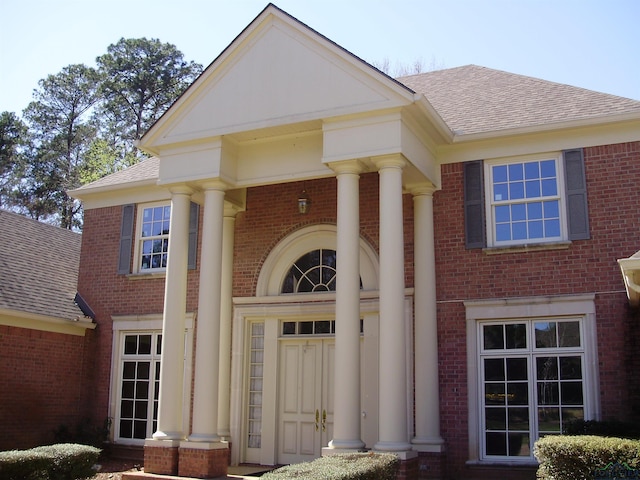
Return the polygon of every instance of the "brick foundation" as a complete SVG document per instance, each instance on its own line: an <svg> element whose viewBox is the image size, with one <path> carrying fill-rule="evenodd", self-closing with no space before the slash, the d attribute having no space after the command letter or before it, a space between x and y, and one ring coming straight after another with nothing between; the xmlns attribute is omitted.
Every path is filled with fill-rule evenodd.
<svg viewBox="0 0 640 480"><path fill-rule="evenodd" d="M179 458L178 473L181 477L204 478L209 478L226 477L228 469L229 450L225 443L225 448L210 448L204 449L196 448L185 448L181 447L179 450Z"/></svg>
<svg viewBox="0 0 640 480"><path fill-rule="evenodd" d="M399 468L396 476L396 480L418 480L418 457L413 457L406 459L401 459Z"/></svg>
<svg viewBox="0 0 640 480"><path fill-rule="evenodd" d="M150 473L168 475L177 475L178 473L179 450L177 446L153 446L145 445L144 450L144 469L145 473Z"/></svg>
<svg viewBox="0 0 640 480"><path fill-rule="evenodd" d="M433 480L445 478L445 454L440 452L420 452L418 459L418 476L421 480L425 479Z"/></svg>

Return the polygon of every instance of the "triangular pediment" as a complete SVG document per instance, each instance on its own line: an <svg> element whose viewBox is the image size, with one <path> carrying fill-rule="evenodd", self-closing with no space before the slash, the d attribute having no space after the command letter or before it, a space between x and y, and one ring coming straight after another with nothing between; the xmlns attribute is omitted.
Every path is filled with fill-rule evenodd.
<svg viewBox="0 0 640 480"><path fill-rule="evenodd" d="M153 151L159 146L200 140L217 136L307 122L344 115L358 114L406 105L414 99L412 91L394 81L273 5L269 5L204 72L199 78L153 127L142 140L142 147Z"/></svg>

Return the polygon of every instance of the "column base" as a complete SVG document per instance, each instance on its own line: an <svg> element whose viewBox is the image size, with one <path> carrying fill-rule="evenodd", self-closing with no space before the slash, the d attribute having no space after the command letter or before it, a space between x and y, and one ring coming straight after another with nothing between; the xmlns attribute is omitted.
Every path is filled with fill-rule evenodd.
<svg viewBox="0 0 640 480"><path fill-rule="evenodd" d="M228 470L229 449L227 442L187 442L180 443L179 452L179 462L178 475L182 477L203 478L207 478L226 477Z"/></svg>
<svg viewBox="0 0 640 480"><path fill-rule="evenodd" d="M436 480L445 479L445 452L432 452L420 451L418 459L418 467L420 479ZM500 478L500 474L498 474L493 478Z"/></svg>
<svg viewBox="0 0 640 480"><path fill-rule="evenodd" d="M144 447L144 472L149 473L168 475L178 475L179 449L180 441L170 440L146 440Z"/></svg>
<svg viewBox="0 0 640 480"><path fill-rule="evenodd" d="M437 453L444 452L445 448L444 441L441 437L416 437L411 441L413 450L420 452L432 452Z"/></svg>

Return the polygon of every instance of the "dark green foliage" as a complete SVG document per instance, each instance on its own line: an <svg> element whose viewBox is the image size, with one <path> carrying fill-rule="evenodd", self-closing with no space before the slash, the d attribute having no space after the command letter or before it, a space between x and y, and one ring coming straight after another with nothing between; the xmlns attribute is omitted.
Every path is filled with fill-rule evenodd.
<svg viewBox="0 0 640 480"><path fill-rule="evenodd" d="M322 457L311 462L289 465L265 474L261 478L268 480L283 480L303 478L307 480L395 480L399 464L398 456L391 454L365 453L355 453L353 454L339 454Z"/></svg>
<svg viewBox="0 0 640 480"><path fill-rule="evenodd" d="M0 477L4 480L73 480L87 478L93 476L96 472L92 469L100 454L100 450L91 446L72 444L57 444L55 445L37 447L29 450L0 452Z"/></svg>
<svg viewBox="0 0 640 480"><path fill-rule="evenodd" d="M111 423L111 418L106 418L101 426L95 425L89 418L85 418L80 421L72 428L67 425L60 425L54 432L54 438L57 443L72 443L92 446L100 448L108 439Z"/></svg>
<svg viewBox="0 0 640 480"><path fill-rule="evenodd" d="M640 423L634 422L626 422L615 420L600 421L590 420L574 420L564 424L564 434L569 435L593 435L609 437L615 437L631 439L640 439Z"/></svg>
<svg viewBox="0 0 640 480"><path fill-rule="evenodd" d="M0 117L0 207L70 229L82 229L82 211L80 202L69 196L67 192L135 163L145 156L135 148L135 143L203 70L199 64L185 61L181 52L174 45L143 39L123 39L107 48L107 53L96 59L98 69L79 64L66 66L59 73L40 80L32 101L23 112L24 123L14 113L4 112Z"/></svg>
<svg viewBox="0 0 640 480"><path fill-rule="evenodd" d="M634 470L640 469L640 441L620 438L581 435L583 436L548 436L536 441L534 448L534 454L540 464L537 474L537 479L548 480L591 480L595 477L596 471L605 468L609 465L619 464Z"/></svg>

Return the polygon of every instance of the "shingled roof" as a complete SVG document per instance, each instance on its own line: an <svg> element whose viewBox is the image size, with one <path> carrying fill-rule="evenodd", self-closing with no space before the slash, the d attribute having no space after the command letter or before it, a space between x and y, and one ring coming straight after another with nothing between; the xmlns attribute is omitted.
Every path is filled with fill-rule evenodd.
<svg viewBox="0 0 640 480"><path fill-rule="evenodd" d="M402 77L397 80L418 93L423 93L455 135L481 134L521 128L549 127L555 124L584 121L625 114L640 114L640 101L625 98L558 83L474 65L459 67Z"/></svg>
<svg viewBox="0 0 640 480"><path fill-rule="evenodd" d="M72 321L78 318L84 318L84 314L74 301L76 295L81 242L80 234L36 221L14 213L0 210L0 241L3 247L0 251L0 311L19 312L28 316L43 316L51 319Z"/></svg>

